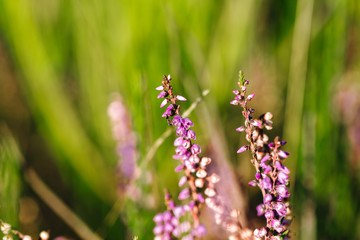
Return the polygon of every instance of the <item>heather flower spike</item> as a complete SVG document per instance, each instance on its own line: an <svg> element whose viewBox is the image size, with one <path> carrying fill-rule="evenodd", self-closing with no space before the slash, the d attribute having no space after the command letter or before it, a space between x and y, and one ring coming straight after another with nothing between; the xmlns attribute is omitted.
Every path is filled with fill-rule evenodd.
<svg viewBox="0 0 360 240"><path fill-rule="evenodd" d="M117 169L117 176L119 179L119 191L128 193L132 189L136 189L134 182L139 173L139 169L137 166L137 160L138 156L136 136L132 128L131 119L129 115L128 111L123 103L119 97L111 102L108 108L108 113L112 126L112 130L114 138L117 142L117 152L119 159ZM128 194L132 198L138 198L133 194Z"/></svg>
<svg viewBox="0 0 360 240"><path fill-rule="evenodd" d="M238 85L241 88L232 92L236 95L231 104L238 105L242 108L242 113L245 118L245 125L235 130L240 132L244 131L246 134L246 138L250 145L241 147L237 152L240 153L250 149L252 156L251 162L254 166L256 171L255 180L250 181L248 185L260 187L263 197L263 203L259 204L256 209L259 216L264 215L266 219L266 226L254 230L253 235L258 239L289 239L289 234L288 225L290 222L290 212L289 200L290 194L288 189L289 183L289 169L283 165L283 161L289 156L289 153L279 149L287 142L279 140L277 136L273 142L269 142L269 137L264 133L264 129L271 130L273 122L271 120L273 115L268 112L262 115L256 120L252 115L255 110L248 107L248 101L253 100L254 94L246 95L246 90L249 83L245 78L242 72L240 72Z"/></svg>
<svg viewBox="0 0 360 240"><path fill-rule="evenodd" d="M159 107L163 107L170 103L162 116L166 118L169 125L176 127L176 135L178 136L174 142L175 152L174 159L180 162L174 172L184 172L184 176L179 179L179 186L184 187L178 195L178 199L186 203L183 205L177 205L168 192L165 193L165 200L167 207L167 211L157 215L153 218L156 225L154 229L155 239L175 239L181 237L181 239L198 239L202 237L206 234L206 228L199 222L200 208L205 200L213 197L217 195L214 185L214 181L213 177L209 177L205 167L211 162L210 158L204 157L200 157L201 151L201 147L193 142L196 138L195 132L191 129L194 125L192 121L188 118L182 118L179 111L181 106L177 104L177 101L186 101L186 98L180 95L175 95L170 84L171 79L170 75L166 76L164 74L162 83L163 84L155 89L161 91L158 98L165 98ZM188 222L181 222L180 217L188 212L192 217L192 223ZM164 214L167 216L165 219Z"/></svg>

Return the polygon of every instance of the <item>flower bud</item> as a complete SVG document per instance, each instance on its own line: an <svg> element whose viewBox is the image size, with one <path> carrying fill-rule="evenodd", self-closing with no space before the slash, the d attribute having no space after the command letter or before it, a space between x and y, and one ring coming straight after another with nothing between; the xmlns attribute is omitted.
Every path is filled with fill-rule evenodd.
<svg viewBox="0 0 360 240"><path fill-rule="evenodd" d="M178 95L174 98L176 98L176 100L182 101L186 101L188 100L184 97L180 95Z"/></svg>
<svg viewBox="0 0 360 240"><path fill-rule="evenodd" d="M169 99L164 99L160 106L161 109L163 107L168 103Z"/></svg>
<svg viewBox="0 0 360 240"><path fill-rule="evenodd" d="M178 197L179 200L183 200L189 197L190 196L190 192L189 188L184 188L186 189L183 189L180 193Z"/></svg>
<svg viewBox="0 0 360 240"><path fill-rule="evenodd" d="M249 150L249 146L242 146L237 152L237 153L241 153L245 151Z"/></svg>

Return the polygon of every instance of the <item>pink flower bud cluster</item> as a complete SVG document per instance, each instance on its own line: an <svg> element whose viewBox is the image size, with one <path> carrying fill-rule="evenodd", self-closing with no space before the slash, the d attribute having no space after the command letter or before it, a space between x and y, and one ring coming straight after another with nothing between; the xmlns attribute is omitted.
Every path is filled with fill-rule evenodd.
<svg viewBox="0 0 360 240"><path fill-rule="evenodd" d="M183 209L188 209L192 216L193 224L191 234L182 237L183 240L189 240L199 238L206 234L206 229L199 223L200 209L201 205L205 202L211 202L213 198L217 195L215 188L215 183L220 180L216 174L208 175L205 167L212 162L210 158L200 156L201 152L201 147L193 142L196 138L195 132L190 128L194 126L192 121L188 118L182 118L179 113L180 106L176 104L176 101L186 101L185 97L178 95L174 95L170 83L171 79L170 75L163 77L162 85L156 88L157 90L161 91L157 98L165 98L159 107L165 107L168 103L166 110L162 116L166 118L169 124L176 127L176 135L178 136L174 142L175 150L175 154L173 158L179 161L179 165L175 168L175 172L184 171L185 175L179 179L179 186L185 188L179 193L178 200L184 200L189 199L187 204L180 207ZM170 204L170 208L173 212L174 217L176 217L174 210L180 208L175 206L175 204ZM154 231L157 236L164 236L164 231ZM170 236L179 237L173 232L171 232ZM159 225L157 221L157 226Z"/></svg>
<svg viewBox="0 0 360 240"><path fill-rule="evenodd" d="M258 216L264 215L266 219L266 227L259 229L255 229L254 236L260 239L289 239L289 233L288 226L290 222L290 212L289 200L290 194L288 189L289 183L289 169L282 163L290 154L280 149L287 142L281 141L276 137L273 142L269 142L269 138L264 132L264 130L271 130L273 124L271 120L273 116L269 112L260 116L259 119L254 119L252 115L254 109L248 107L248 103L254 97L254 93L246 96L246 89L249 81L244 79L244 75L240 71L240 78L238 83L240 90L233 91L235 97L231 104L241 106L243 110L242 113L245 118L245 124L235 130L246 133L246 139L250 145L241 146L237 153L241 153L251 149L252 157L252 163L256 170L255 179L248 183L250 185L259 187L263 196L263 203L259 204L256 209Z"/></svg>

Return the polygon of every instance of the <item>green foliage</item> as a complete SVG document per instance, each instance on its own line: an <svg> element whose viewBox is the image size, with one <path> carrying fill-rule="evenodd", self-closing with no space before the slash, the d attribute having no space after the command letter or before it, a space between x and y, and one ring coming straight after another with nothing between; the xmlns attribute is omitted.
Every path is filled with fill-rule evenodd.
<svg viewBox="0 0 360 240"><path fill-rule="evenodd" d="M19 207L18 207L21 188L21 184L20 167L21 156L17 145L15 141L8 131L8 129L3 126L0 126L0 219L6 219L7 222L14 226L18 226L18 219Z"/></svg>

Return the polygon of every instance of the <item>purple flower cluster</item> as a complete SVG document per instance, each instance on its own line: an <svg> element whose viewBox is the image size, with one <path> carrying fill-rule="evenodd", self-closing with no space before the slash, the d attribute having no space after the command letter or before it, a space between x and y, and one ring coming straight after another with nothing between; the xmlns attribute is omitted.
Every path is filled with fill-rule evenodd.
<svg viewBox="0 0 360 240"><path fill-rule="evenodd" d="M259 187L263 196L263 202L256 209L259 216L264 215L267 221L266 227L259 229L255 229L254 234L255 238L276 239L289 239L289 229L288 231L290 209L289 204L289 198L290 194L288 190L289 182L289 169L283 165L283 161L288 157L289 153L279 149L287 142L281 141L276 137L273 142L269 142L269 137L264 133L264 129L272 130L272 114L269 112L260 116L259 119L254 119L252 115L254 108L248 108L247 103L254 97L254 93L246 96L246 89L249 81L245 80L244 76L240 71L240 78L238 83L240 90L233 91L235 97L231 104L241 106L243 110L242 113L245 118L245 124L235 130L246 133L246 139L250 145L243 146L238 150L238 154L251 149L252 157L252 163L256 170L255 179L248 183L250 185Z"/></svg>
<svg viewBox="0 0 360 240"><path fill-rule="evenodd" d="M178 238L182 236L181 240L192 240L196 237L203 237L206 233L206 228L200 223L196 228L192 228L190 221L185 221L181 222L180 218L188 212L190 212L193 207L192 204L187 204L183 206L176 206L170 194L166 190L165 195L165 201L167 206L167 210L165 212L157 214L153 219L156 224L153 230L155 236L155 240L168 240Z"/></svg>
<svg viewBox="0 0 360 240"><path fill-rule="evenodd" d="M220 178L215 174L209 176L206 170L206 166L211 162L210 158L200 156L201 152L201 147L193 142L196 138L195 132L191 129L194 125L190 119L180 117L179 112L180 106L176 104L176 101L186 101L185 97L178 95L174 95L170 83L171 79L170 74L168 77L164 76L163 78L162 85L156 88L157 90L161 91L157 98L165 98L159 107L164 107L170 102L162 116L167 119L169 124L176 127L176 135L178 136L174 142L175 152L174 159L179 160L180 164L175 168L175 172L184 171L185 175L179 180L179 186L182 187L186 184L188 185L179 193L178 199L181 200L190 199L188 204L181 206L180 208L189 210L192 216L193 224L191 234L182 237L183 240L187 240L200 237L206 234L206 230L204 226L199 223L200 208L203 203L210 198L215 197L216 193L214 185ZM157 224L153 232L159 237L159 232L163 237L166 223L160 221L160 224L154 217L154 220ZM175 204L171 204L167 207L173 212L173 215L176 219L177 215L174 210L180 207L172 207ZM177 231L175 234L171 230L171 234L176 237ZM162 227L163 231L159 231Z"/></svg>
<svg viewBox="0 0 360 240"><path fill-rule="evenodd" d="M113 138L117 141L117 152L120 159L119 160L117 169L120 182L120 191L128 191L131 183L135 178L137 174L135 173L138 171L137 166L137 162L138 154L136 144L136 139L135 134L133 131L130 117L126 108L120 99L112 101L108 108L108 114L110 118L112 125Z"/></svg>

